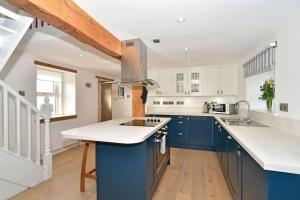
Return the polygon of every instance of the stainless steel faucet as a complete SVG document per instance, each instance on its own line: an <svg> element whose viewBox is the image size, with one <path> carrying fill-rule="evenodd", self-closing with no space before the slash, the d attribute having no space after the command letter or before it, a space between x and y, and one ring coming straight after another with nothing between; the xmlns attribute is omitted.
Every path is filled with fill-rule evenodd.
<svg viewBox="0 0 300 200"><path fill-rule="evenodd" d="M250 122L251 121L251 117L250 104L247 100L242 100L236 103L236 104L239 109L240 102L241 103L246 103L248 107L247 116L247 121Z"/></svg>

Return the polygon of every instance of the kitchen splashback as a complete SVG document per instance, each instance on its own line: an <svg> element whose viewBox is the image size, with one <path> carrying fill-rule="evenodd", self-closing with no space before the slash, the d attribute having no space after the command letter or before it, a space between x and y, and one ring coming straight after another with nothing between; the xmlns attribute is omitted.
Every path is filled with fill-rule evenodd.
<svg viewBox="0 0 300 200"><path fill-rule="evenodd" d="M235 97L148 97L146 105L146 112L170 112L175 110L181 112L202 112L202 110L204 102L208 102L227 103L234 103L238 101L239 100Z"/></svg>

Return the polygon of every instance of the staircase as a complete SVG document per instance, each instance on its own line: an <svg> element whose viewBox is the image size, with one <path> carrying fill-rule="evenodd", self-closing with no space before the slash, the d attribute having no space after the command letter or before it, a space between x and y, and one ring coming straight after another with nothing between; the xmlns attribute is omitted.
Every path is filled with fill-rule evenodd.
<svg viewBox="0 0 300 200"><path fill-rule="evenodd" d="M45 101L40 111L17 92L0 79L0 200L7 199L26 189L34 186L52 177L52 155L50 149L50 120L53 107L49 102L49 100L46 96ZM31 24L32 18L16 14L0 6L0 72ZM42 118L44 122L43 126L39 123ZM45 129L43 134L41 134L41 127Z"/></svg>

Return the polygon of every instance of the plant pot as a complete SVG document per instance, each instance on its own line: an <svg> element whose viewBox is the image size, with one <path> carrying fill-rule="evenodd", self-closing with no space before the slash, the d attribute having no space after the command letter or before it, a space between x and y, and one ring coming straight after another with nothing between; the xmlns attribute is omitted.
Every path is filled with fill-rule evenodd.
<svg viewBox="0 0 300 200"><path fill-rule="evenodd" d="M273 103L272 105L273 101L271 100L266 100L267 109L268 111L272 111Z"/></svg>

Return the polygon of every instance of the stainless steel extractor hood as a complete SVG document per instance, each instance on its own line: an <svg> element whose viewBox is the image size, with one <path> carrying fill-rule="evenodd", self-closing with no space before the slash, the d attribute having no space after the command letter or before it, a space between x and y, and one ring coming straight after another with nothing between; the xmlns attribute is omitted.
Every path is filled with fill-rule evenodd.
<svg viewBox="0 0 300 200"><path fill-rule="evenodd" d="M148 88L154 88L159 87L158 83L155 81L151 79L147 79L147 48L143 41L139 39L134 39L130 40L122 41L121 45L122 45L121 69L121 82L119 82L119 84L126 85L131 85L144 86Z"/></svg>

